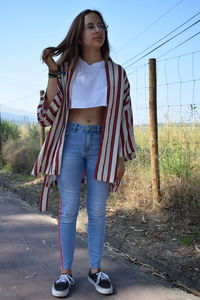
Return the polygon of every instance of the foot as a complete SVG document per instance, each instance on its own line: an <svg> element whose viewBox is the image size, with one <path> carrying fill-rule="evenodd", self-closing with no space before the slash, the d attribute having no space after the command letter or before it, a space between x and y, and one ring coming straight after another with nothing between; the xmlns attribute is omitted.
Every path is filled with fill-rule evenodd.
<svg viewBox="0 0 200 300"><path fill-rule="evenodd" d="M113 292L113 287L110 280L108 275L100 271L96 273L92 274L90 269L88 276L88 281L95 286L96 291L102 294L112 294Z"/></svg>
<svg viewBox="0 0 200 300"><path fill-rule="evenodd" d="M71 287L74 283L74 280L70 275L66 274L61 274L57 279L53 285L52 288L52 295L56 297L66 297L69 293L69 291Z"/></svg>

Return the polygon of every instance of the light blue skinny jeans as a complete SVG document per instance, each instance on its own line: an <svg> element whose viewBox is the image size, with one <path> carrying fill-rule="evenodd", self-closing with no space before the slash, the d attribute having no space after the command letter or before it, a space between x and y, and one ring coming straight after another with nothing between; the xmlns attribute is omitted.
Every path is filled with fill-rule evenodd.
<svg viewBox="0 0 200 300"><path fill-rule="evenodd" d="M84 171L86 172L87 188L87 196L86 200L88 219L88 252L90 268L101 268L101 259L104 247L106 213L106 203L108 196L109 183L98 181L93 178L99 149L102 130L102 125L84 125L68 122L67 126L63 152L61 172L57 178L60 195L59 232L60 254L60 265L61 269L71 269L73 260L76 236L76 222L80 204L81 182Z"/></svg>

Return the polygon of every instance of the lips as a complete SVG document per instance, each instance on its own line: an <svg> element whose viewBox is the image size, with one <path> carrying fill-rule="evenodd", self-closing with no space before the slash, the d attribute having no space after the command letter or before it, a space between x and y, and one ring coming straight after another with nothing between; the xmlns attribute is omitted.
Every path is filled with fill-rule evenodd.
<svg viewBox="0 0 200 300"><path fill-rule="evenodd" d="M92 39L96 40L102 40L102 38L100 37L97 37Z"/></svg>

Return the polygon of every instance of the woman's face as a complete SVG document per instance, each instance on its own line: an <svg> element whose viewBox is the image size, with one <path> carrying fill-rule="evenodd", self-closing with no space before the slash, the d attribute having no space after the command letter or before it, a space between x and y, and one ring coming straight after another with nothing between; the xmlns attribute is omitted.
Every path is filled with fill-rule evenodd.
<svg viewBox="0 0 200 300"><path fill-rule="evenodd" d="M105 39L105 32L104 30L100 28L103 24L104 25L101 19L98 14L94 13L88 13L84 18L84 28L88 28L83 30L80 41L82 47L86 48L90 48L97 49L102 47L104 43ZM93 26L96 25L95 27ZM93 27L93 31L92 29Z"/></svg>

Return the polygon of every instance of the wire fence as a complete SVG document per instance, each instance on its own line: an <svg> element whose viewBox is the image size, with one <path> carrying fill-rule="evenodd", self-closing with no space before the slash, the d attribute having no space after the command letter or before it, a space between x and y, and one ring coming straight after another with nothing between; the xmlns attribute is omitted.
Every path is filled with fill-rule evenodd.
<svg viewBox="0 0 200 300"><path fill-rule="evenodd" d="M167 205L190 205L192 202L200 204L198 199L200 194L199 180L200 178L199 165L200 149L199 145L200 135L200 51L161 60L157 60L156 65L156 109L158 140L156 141L158 145L158 162L159 174L161 178L161 188L159 192L162 199L166 200ZM152 178L152 165L149 165L150 159L150 130L152 125L150 123L150 108L149 104L150 98L149 63L140 66L136 66L132 71L127 72L132 85L132 98L137 149L137 156L136 163L130 168L129 172L133 172L132 182L137 180L139 174L139 181L137 189L139 190L139 185L147 191L144 181L153 188L155 181L147 181L148 176ZM131 188L130 190L134 196L135 192ZM146 198L143 192L140 197Z"/></svg>
<svg viewBox="0 0 200 300"><path fill-rule="evenodd" d="M156 120L158 125L155 129L158 134L158 138L156 142L158 147L158 155L152 154L158 161L157 167L160 183L158 186L160 199L155 200L160 205L188 205L194 203L200 206L199 199L200 192L199 181L200 177L199 166L200 149L199 145L200 137L200 51L187 54L156 61L156 93L157 109ZM151 146L150 131L151 127L150 120L150 110L149 103L150 99L149 62L132 68L132 70L127 71L128 77L131 84L131 93L137 150L137 157L134 161L129 163L125 176L127 198L130 203L138 203L138 206L145 206L151 204L152 198L149 196L157 179L152 180ZM29 129L30 134L26 132L26 141L30 141L31 145L37 140L41 147L41 134L44 140L44 133L37 124L36 115L36 105L34 112L32 108L32 104L38 102L34 99L39 99L39 92L35 94L20 99L16 101L22 109L11 109L8 104L0 105L1 120L8 120L18 124ZM0 149L4 148L4 142L1 138Z"/></svg>
<svg viewBox="0 0 200 300"><path fill-rule="evenodd" d="M200 103L200 71L199 67L200 63L200 51L196 51L196 52L176 57L169 58L164 60L157 61L157 96L158 122L159 124L164 123L199 123L200 117L199 109ZM128 73L128 75L132 84L131 90L135 117L135 125L149 124L149 92L148 94L149 86L148 78L149 72L148 63L140 66L136 66L134 70Z"/></svg>
<svg viewBox="0 0 200 300"><path fill-rule="evenodd" d="M13 101L5 101L4 103L0 103L0 111L1 119L10 121L19 124L29 124L36 123L37 121L36 111L37 105L39 101L39 93L35 93L30 95L16 99Z"/></svg>

